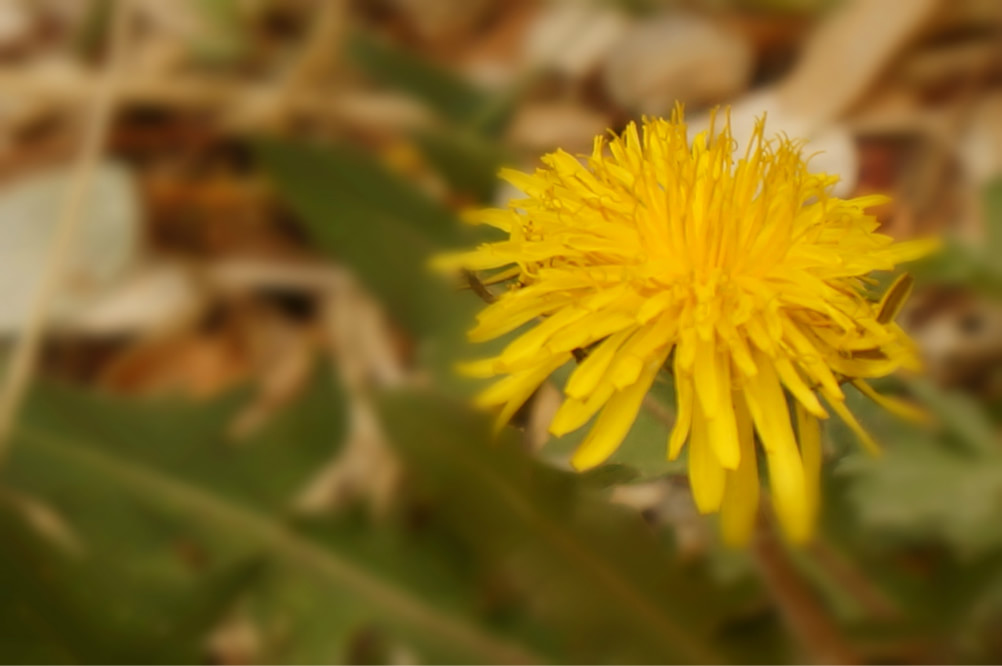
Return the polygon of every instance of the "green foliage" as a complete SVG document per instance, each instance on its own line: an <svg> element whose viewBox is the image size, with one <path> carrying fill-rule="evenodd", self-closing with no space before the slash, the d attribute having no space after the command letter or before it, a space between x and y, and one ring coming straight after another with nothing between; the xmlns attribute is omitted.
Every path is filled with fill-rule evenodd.
<svg viewBox="0 0 1002 666"><path fill-rule="evenodd" d="M251 441L229 442L223 432L245 397L237 395L204 407L177 401L137 402L44 384L33 394L16 437L13 456L0 475L3 491L43 504L61 518L78 547L62 547L13 503L0 503L0 581L7 593L0 603L3 658L34 662L113 663L141 662L194 663L206 659L206 637L228 617L246 617L260 634L263 661L291 663L353 662L403 651L423 661L440 663L605 662L717 662L732 653L716 644L758 591L718 586L701 563L682 563L634 514L606 503L601 488L610 477L566 474L543 465L507 442L492 445L488 420L446 400L417 394L390 395L383 401L383 416L417 493L384 522L375 523L361 514L307 518L291 512L292 501L336 450L343 433L342 398L324 370L318 369L316 380L305 395ZM764 661L782 656L783 644L773 621L761 626L769 638L756 648Z"/></svg>
<svg viewBox="0 0 1002 666"><path fill-rule="evenodd" d="M980 246L973 247L953 239L947 239L939 252L913 265L910 270L921 280L927 283L964 286L996 298L1002 295L1002 266L998 261L1002 248L1002 179L997 179L985 186L982 196L982 200L986 223L986 243Z"/></svg>
<svg viewBox="0 0 1002 666"><path fill-rule="evenodd" d="M255 568L240 525L227 522L228 513L240 514L240 503L252 504L247 513L276 511L290 486L325 457L340 434L340 413L318 410L315 400L331 396L329 387L273 427L263 438L237 446L222 439L222 417L233 412L234 399L205 408L168 404L139 405L44 385L32 397L15 438L14 455L2 472L3 485L49 505L65 519L81 543L79 552L56 552L22 527L15 534L23 548L4 550L10 560L4 571L20 572L23 580L37 579L49 589L37 596L5 596L4 601L17 605L30 599L39 605L31 614L2 627L14 637L39 627L51 634L50 643L65 638L63 661L83 663L145 661L190 662L202 659L204 635ZM305 429L318 432L311 442L301 437ZM33 556L49 548L44 559Z"/></svg>
<svg viewBox="0 0 1002 666"><path fill-rule="evenodd" d="M388 515L376 517L356 506L304 515L295 502L337 455L346 431L345 400L329 369L319 367L310 387L252 439L230 442L225 433L247 398L242 391L210 404L128 400L50 384L38 385L25 408L0 480L0 661L34 663L205 663L209 636L227 622L248 622L261 646L254 660L278 663L771 663L803 661L794 633L781 622L783 591L761 585L752 553L724 549L710 537L689 535L610 502L610 487L683 475L685 461L668 462L664 451L675 413L671 377L659 379L625 441L607 464L581 475L566 470L566 460L589 428L549 441L539 455L525 451L514 427L493 436L488 417L449 397L474 386L453 376L452 360L493 355L511 336L470 349L459 342L481 303L429 272L428 258L439 251L475 245L487 230L463 226L457 214L363 152L344 145L313 146L273 139L258 142L256 155L277 192L295 213L318 251L352 269L415 344L415 362L433 373L434 392L405 391L378 396L382 425L404 469L405 482ZM863 455L853 434L833 417L825 427L830 458L823 469L824 512L818 546L786 553L820 598L826 611L867 662L998 661L1002 654L1002 453L997 426L978 399L909 379L886 387L921 401L935 418L932 424L906 424L848 388L850 408L887 449L882 458ZM370 80L411 96L430 110L433 124L409 137L459 202L488 202L496 191L496 170L510 158L500 139L519 98L535 80L532 72L501 93L481 90L447 68L360 31L347 36L344 56ZM987 241L980 249L949 242L942 252L914 267L918 278L1002 295L1002 180L984 189ZM233 66L248 52L248 8L236 0L195 0L191 5L204 30L183 47L194 50L204 65ZM740 0L717 3L722 7L812 14L828 9L830 0ZM77 48L98 56L113 1L93 2ZM666 3L659 0L607 0L642 15ZM573 366L568 364L553 380L562 385Z"/></svg>
<svg viewBox="0 0 1002 666"><path fill-rule="evenodd" d="M714 549L707 560L683 567L636 524L636 517L607 506L601 495L607 485L683 473L685 461L665 461L665 447L674 411L670 381L657 384L623 446L604 467L579 477L560 473L515 450L512 443L491 444L484 424L455 405L420 396L394 396L385 403L385 419L413 483L431 507L431 540L459 549L450 555L439 553L439 562L465 561L465 581L453 581L454 589L492 590L481 620L554 660L614 661L787 660L786 647L769 614L741 619L740 608L754 607L758 586L748 583L749 567L732 568L745 591L730 589L702 567L735 559ZM926 404L938 419L935 427L904 423L848 388L851 409L888 450L880 459L861 454L855 436L833 418L826 428L830 442L844 460L826 467L824 536L843 560L858 568L855 574L901 613L876 624L854 590L808 554L796 559L855 639L879 656L900 642L933 641L950 660L992 654L987 626L1002 593L984 581L1002 579L998 523L1002 525L1002 467L995 427L973 400L913 381L902 388ZM454 216L374 163L342 148L320 150L275 143L261 147L266 166L321 248L354 268L397 318L423 342L421 359L439 369L440 388L452 374L447 359L490 356L505 340L471 350L455 342L479 305L472 296L452 293L426 271L426 257L444 247L471 244ZM439 166L467 179L460 189L486 196L487 167L460 174L468 145L456 139ZM547 443L541 456L562 464L586 433L587 428ZM966 255L946 259L954 267L974 265ZM919 277L929 279L928 262L918 268ZM967 275L983 289L990 281ZM977 271L995 271L986 259ZM554 377L560 385L570 366Z"/></svg>
<svg viewBox="0 0 1002 666"><path fill-rule="evenodd" d="M362 33L354 33L347 43L347 53L351 61L374 78L388 85L399 89L426 103L445 118L455 123L467 124L474 120L490 102L489 96L443 68L415 57L412 53L396 48L382 40Z"/></svg>
<svg viewBox="0 0 1002 666"><path fill-rule="evenodd" d="M0 477L5 490L44 504L64 520L78 547L61 547L10 503L0 505L1 579L6 593L0 604L4 658L35 662L112 663L141 662L192 663L205 660L206 638L226 617L248 617L260 634L264 661L300 663L359 661L373 650L387 654L402 648L422 661L446 663L601 662L717 662L730 656L715 643L747 602L749 591L718 586L700 563L682 563L634 514L606 503L598 479L555 471L506 442L492 446L488 420L446 400L415 394L392 395L383 400L383 414L417 494L382 524L355 513L306 519L291 512L293 498L333 454L343 431L342 400L325 372L321 371L305 396L251 441L229 442L222 434L244 397L236 395L213 405L195 406L178 401L136 402L43 384L33 396L16 437L14 454ZM773 659L783 644L771 622L761 659Z"/></svg>
<svg viewBox="0 0 1002 666"><path fill-rule="evenodd" d="M961 555L978 554L1002 546L1002 534L997 528L1002 518L1002 451L989 455L975 456L917 443L906 451L894 451L878 462L854 457L846 460L842 468L857 477L852 492L864 523L870 528L881 532L885 538L895 535L910 538L925 536L939 537L953 546Z"/></svg>
<svg viewBox="0 0 1002 666"><path fill-rule="evenodd" d="M489 420L450 402L431 396L405 393L388 396L383 403L383 418L398 449L415 476L415 482L438 509L436 517L490 565L505 572L516 590L530 598L529 611L548 628L546 634L556 652L573 661L609 663L711 663L725 660L729 643L724 633L726 621L738 615L745 598L735 590L712 579L702 563L683 563L662 546L637 515L609 504L583 476L558 471L538 463L510 438L490 444ZM776 644L763 639L759 654L742 654L740 661L777 659ZM767 623L759 629L765 636L774 636L775 627Z"/></svg>
<svg viewBox="0 0 1002 666"><path fill-rule="evenodd" d="M1002 579L1002 540L997 526L1002 522L1002 453L997 432L976 400L957 392L945 392L924 381L910 380L903 384L885 383L884 392L907 390L925 406L934 420L931 424L908 423L882 409L856 392L847 390L850 408L885 448L877 459L861 452L853 434L836 422L826 428L831 444L840 452L837 462L826 465L823 533L846 566L854 569L858 580L853 591L821 569L818 582L832 598L841 597L856 609L845 617L854 638L869 647L876 659L914 661L918 658L960 663L998 660L998 645L985 623L998 622L999 583ZM885 598L887 607L873 618L865 607L871 597Z"/></svg>
<svg viewBox="0 0 1002 666"><path fill-rule="evenodd" d="M428 131L416 134L414 139L427 160L449 183L458 192L468 194L478 201L489 201L499 182L497 173L501 165L507 161L505 153L501 147L472 132Z"/></svg>
<svg viewBox="0 0 1002 666"><path fill-rule="evenodd" d="M0 609L7 646L16 646L25 660L192 663L203 660L205 637L227 612L245 603L257 608L265 598L269 612L261 619L266 635L279 634L266 648L265 661L316 662L351 661L347 647L356 630L371 623L435 661L518 662L534 659L529 650L476 624L469 609L458 605L456 590L468 590L444 569L444 585L428 585L437 557L422 554L421 544L388 541L386 533L353 521L303 523L288 512L294 496L334 452L344 423L337 390L322 373L308 395L253 441L233 443L222 436L237 398L207 407L165 403L141 404L49 386L41 387L33 397L17 435L15 452L2 474L3 485L49 505L63 517L82 543L79 554L56 553L7 513L3 513L5 576L10 578Z"/></svg>
<svg viewBox="0 0 1002 666"><path fill-rule="evenodd" d="M410 490L390 517L378 523L357 512L306 519L291 512L292 500L336 451L344 429L343 399L322 368L308 392L251 441L228 442L223 433L244 395L200 407L177 401L136 402L43 384L29 401L10 462L2 472L0 582L7 593L0 603L0 633L5 659L34 662L195 662L205 660L206 636L228 616L248 617L260 633L264 661L303 663L378 660L405 653L429 662L774 662L794 659L768 603L744 566L723 574L717 566L733 554L680 561L668 534L653 531L636 513L607 503L604 486L628 479L618 465L581 476L551 468L520 448L512 432L492 442L489 419L445 398L405 391L381 399L382 420L406 469ZM1002 462L994 430L971 400L911 383L906 388L942 411L937 428L910 426L851 395L851 406L889 447L883 459L850 456L826 472L827 538L902 615L875 625L831 573L802 557L798 561L832 600L846 626L861 645L936 640L945 660L992 658L992 625L1002 609L1002 546L998 537ZM28 497L61 515L79 547L61 546L9 497ZM657 476L650 457L630 462L646 476ZM851 447L842 428L827 429L835 443Z"/></svg>
<svg viewBox="0 0 1002 666"><path fill-rule="evenodd" d="M9 505L0 512L0 531L5 546L0 554L0 583L5 594L0 606L0 641L3 661L10 663L110 663L144 661L148 663L188 663L203 660L201 641L207 628L225 609L227 603L254 573L253 563L235 564L227 569L178 578L171 559L179 559L179 552L150 550L139 562L129 564L146 567L147 589L126 590L126 582L119 578L121 560L98 560L98 555L89 548L84 552L60 549L33 530ZM119 538L133 538L129 532L122 532ZM127 553L132 549L123 547L118 553Z"/></svg>
<svg viewBox="0 0 1002 666"><path fill-rule="evenodd" d="M462 224L456 215L359 151L341 145L322 148L277 141L263 141L258 144L258 154L269 177L306 227L317 248L352 269L370 291L385 305L391 317L422 343L418 351L424 365L434 370L440 385L467 394L475 385L455 375L454 361L487 356L506 340L475 346L466 343L464 331L472 325L476 311L484 305L472 292L459 293L444 277L431 272L429 258L442 250L472 247L491 230Z"/></svg>
<svg viewBox="0 0 1002 666"><path fill-rule="evenodd" d="M516 86L508 93L492 94L477 88L444 67L418 58L411 52L392 46L384 40L359 32L350 36L347 45L347 55L352 62L371 77L389 86L409 94L435 111L454 129L464 129L488 136L496 136L505 127L520 93L521 86Z"/></svg>
<svg viewBox="0 0 1002 666"><path fill-rule="evenodd" d="M413 53L394 47L382 40L360 32L352 35L347 43L347 57L369 76L422 102L441 119L442 128L418 131L411 137L430 165L458 192L484 202L490 199L497 186L497 173L502 164L511 161L506 150L498 140L524 91L535 80L532 73L506 91L491 93L476 88L443 66L415 58Z"/></svg>
<svg viewBox="0 0 1002 666"><path fill-rule="evenodd" d="M259 155L268 174L307 227L317 247L351 267L403 325L419 337L430 334L457 323L457 303L438 276L432 275L426 262L434 252L448 245L459 247L461 225L452 213L429 199L407 183L362 154L343 146L323 149L297 144L270 141L259 144Z"/></svg>
<svg viewBox="0 0 1002 666"><path fill-rule="evenodd" d="M886 447L886 453L878 459L856 453L842 459L838 472L852 478L848 494L864 526L879 532L883 539L897 539L901 541L938 540L949 544L954 551L963 556L983 555L1002 546L1002 532L995 527L1002 523L1002 450L997 432L982 409L969 397L936 389L931 383L916 380L908 384L913 393L921 398L935 419L933 426L906 423L858 397L852 407ZM832 429L832 434L839 439L852 436L841 429Z"/></svg>

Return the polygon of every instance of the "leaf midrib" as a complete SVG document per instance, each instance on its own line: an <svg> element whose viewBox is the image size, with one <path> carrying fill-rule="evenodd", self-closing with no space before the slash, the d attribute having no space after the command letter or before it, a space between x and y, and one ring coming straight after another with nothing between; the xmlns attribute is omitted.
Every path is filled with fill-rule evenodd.
<svg viewBox="0 0 1002 666"><path fill-rule="evenodd" d="M257 515L223 498L212 495L195 486L169 477L152 468L106 455L85 441L73 440L40 428L18 427L17 435L27 440L26 445L84 467L99 470L133 493L169 502L187 511L197 520L209 522L242 532L277 553L317 572L334 584L350 589L376 607L421 631L439 637L445 644L457 647L485 661L500 663L546 663L550 660L523 647L486 633L462 620L424 603L421 599L392 588L370 574L293 532L277 521Z"/></svg>

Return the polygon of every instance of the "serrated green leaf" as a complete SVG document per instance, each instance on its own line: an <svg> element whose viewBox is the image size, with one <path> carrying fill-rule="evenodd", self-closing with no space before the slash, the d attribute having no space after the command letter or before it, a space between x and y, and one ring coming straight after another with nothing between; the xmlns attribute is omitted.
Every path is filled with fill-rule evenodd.
<svg viewBox="0 0 1002 666"><path fill-rule="evenodd" d="M846 491L863 524L870 529L878 529L884 537L943 540L970 557L1002 546L1002 532L992 527L1002 521L1002 454L993 428L978 408L962 396L941 391L924 382L913 381L909 384L939 417L938 426L930 427L905 422L847 391L851 407L865 427L873 433L884 448L884 454L876 458L855 452L838 462L838 473L850 481ZM829 429L829 435L840 441L852 436L837 425Z"/></svg>
<svg viewBox="0 0 1002 666"><path fill-rule="evenodd" d="M856 457L846 459L840 466L842 471L854 477L852 495L855 499L862 519L869 527L905 537L941 537L966 554L975 554L1002 546L1002 533L996 528L1002 520L1002 457L976 458L937 448L917 447L898 454L888 454L878 461Z"/></svg>
<svg viewBox="0 0 1002 666"><path fill-rule="evenodd" d="M999 433L985 409L972 398L957 391L946 391L937 387L931 381L923 379L912 379L907 384L910 390L927 408L935 417L940 427L966 449L974 453L994 454L998 452L1002 443Z"/></svg>
<svg viewBox="0 0 1002 666"><path fill-rule="evenodd" d="M264 558L279 570L299 577L297 605L285 609L289 622L298 623L314 612L338 624L328 629L329 642L312 653L274 653L310 663L346 660L345 636L371 620L430 660L445 662L522 662L543 660L525 646L483 626L452 599L424 596L418 571L410 569L411 555L400 547L380 564L351 531L305 529L287 516L289 503L334 451L343 424L341 402L333 384L321 381L305 400L296 405L257 440L235 445L222 437L233 403L201 408L159 403L149 405L42 385L36 391L17 430L13 455L0 474L0 482L45 501L61 513L85 543L85 560L79 569L70 568L63 588L73 590L73 603L95 614L94 630L131 648L86 661L149 660L157 644L136 640L148 634L142 627L170 626L171 599L190 600L203 585L253 558ZM164 651L166 661L192 661L212 624L204 622L186 635L200 638ZM168 642L177 633L168 631L159 637Z"/></svg>
<svg viewBox="0 0 1002 666"><path fill-rule="evenodd" d="M488 419L433 396L405 393L385 397L381 411L392 440L415 474L415 483L434 499L441 518L466 542L501 564L517 560L519 581L536 597L535 608L562 652L570 651L571 658L594 662L719 662L722 658L711 638L729 609L727 591L714 586L698 565L682 565L641 523L638 516L609 504L577 477L542 466L509 441L490 443Z"/></svg>

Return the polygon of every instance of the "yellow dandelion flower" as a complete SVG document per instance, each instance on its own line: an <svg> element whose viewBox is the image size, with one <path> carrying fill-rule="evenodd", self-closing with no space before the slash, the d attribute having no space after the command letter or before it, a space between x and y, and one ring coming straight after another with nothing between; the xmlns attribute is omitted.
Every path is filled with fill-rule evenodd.
<svg viewBox="0 0 1002 666"><path fill-rule="evenodd" d="M876 232L878 224L864 209L886 201L881 195L842 200L828 194L838 177L809 171L800 143L782 137L766 141L762 119L742 155L737 152L728 121L689 140L680 107L670 119L649 119L608 140L596 137L592 155L578 159L561 150L542 157L545 166L530 174L507 170L501 176L527 195L503 209L482 210L476 219L506 232L507 239L442 259L439 264L476 271L502 268L511 288L483 310L469 338L481 342L532 324L495 357L467 365L467 372L485 377L504 375L479 396L480 405L498 407L505 423L551 373L577 356L579 361L563 388L565 398L549 429L558 437L597 419L571 460L582 471L606 461L626 436L656 375L665 367L674 374L678 413L666 454L675 459L688 444L688 471L695 503L702 513L720 513L724 538L739 544L750 536L759 500L758 455L764 454L773 507L787 536L797 542L809 538L817 508L821 445L819 421L834 411L872 448L876 447L846 407L841 384L847 379L892 408L907 409L875 394L863 380L918 366L914 346L892 318L903 299L903 281L876 304L867 297L868 274L926 254L929 242L898 243Z"/></svg>

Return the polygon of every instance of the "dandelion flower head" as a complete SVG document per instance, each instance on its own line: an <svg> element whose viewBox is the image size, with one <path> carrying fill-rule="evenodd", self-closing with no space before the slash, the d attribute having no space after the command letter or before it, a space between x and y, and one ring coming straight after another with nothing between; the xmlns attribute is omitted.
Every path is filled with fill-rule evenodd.
<svg viewBox="0 0 1002 666"><path fill-rule="evenodd" d="M486 273L485 281L506 281L509 289L481 312L469 338L480 342L525 328L498 356L466 365L469 374L500 377L477 398L481 405L498 408L505 423L555 369L578 360L563 389L564 399L549 428L558 437L594 421L571 463L582 470L601 464L617 449L629 431L654 380L663 369L674 375L678 411L665 449L672 459L688 448L688 474L696 506L702 513L719 513L724 539L740 544L750 536L760 498L759 458L764 458L772 504L784 533L795 542L809 538L818 506L821 447L820 421L833 413L845 421L869 448L875 446L845 405L842 383L848 380L885 405L895 406L864 382L918 364L914 346L893 319L901 294L893 288L880 300L870 296L870 274L926 254L930 244L920 241L899 243L877 232L878 224L866 209L887 200L879 195L842 200L829 194L838 176L810 172L801 143L782 137L765 139L763 118L743 151L737 150L728 122L716 114L708 129L690 140L680 107L667 119L648 119L616 136L596 138L592 154L579 159L561 150L542 157L543 166L531 174L507 170L501 176L527 195L504 208L479 211L476 220L500 229L508 238L445 258L444 264Z"/></svg>

